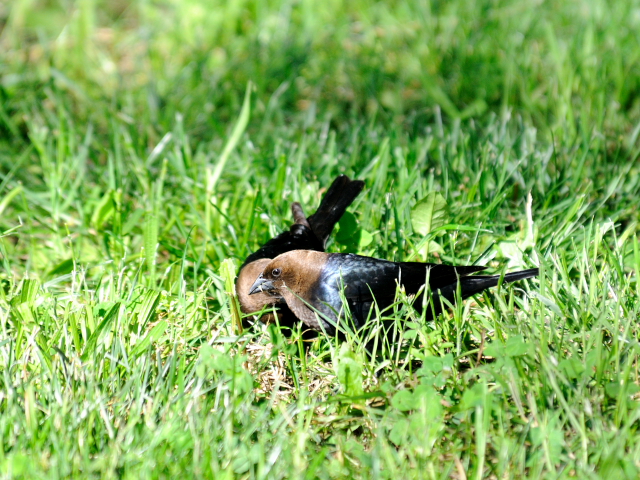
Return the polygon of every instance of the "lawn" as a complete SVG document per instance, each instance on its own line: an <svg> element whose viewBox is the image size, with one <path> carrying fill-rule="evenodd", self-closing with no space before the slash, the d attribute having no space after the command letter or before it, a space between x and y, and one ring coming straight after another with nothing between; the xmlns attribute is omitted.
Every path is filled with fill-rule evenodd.
<svg viewBox="0 0 640 480"><path fill-rule="evenodd" d="M430 479L533 478L638 478L640 474L640 241L640 4L636 1L525 2L513 0L388 1L194 0L14 0L0 3L0 478ZM401 295L391 317L404 324L402 336L370 356L360 336L304 342L299 329L285 334L271 325L240 331L233 306L233 278L244 257L291 223L290 203L298 200L310 215L333 179L342 172L367 184L337 229L327 250L390 259L485 265L492 274L539 266L541 277L493 289L458 304L432 322L424 322ZM426 228L415 205L423 199L438 200L437 218Z"/></svg>

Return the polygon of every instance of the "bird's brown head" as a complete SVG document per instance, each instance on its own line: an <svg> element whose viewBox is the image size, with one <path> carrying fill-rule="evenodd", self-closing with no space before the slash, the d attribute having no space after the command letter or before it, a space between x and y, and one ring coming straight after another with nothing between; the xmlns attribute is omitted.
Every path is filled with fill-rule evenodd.
<svg viewBox="0 0 640 480"><path fill-rule="evenodd" d="M267 292L273 295L285 295L285 289L305 298L307 292L317 281L326 262L327 253L307 250L295 250L280 255L268 263L249 291L249 296L262 292Z"/></svg>
<svg viewBox="0 0 640 480"><path fill-rule="evenodd" d="M244 266L240 272L236 285L236 291L240 302L241 308L244 313L251 313L262 310L265 306L277 304L281 299L265 291L258 295L251 295L252 286L265 267L272 259L264 258L250 263Z"/></svg>
<svg viewBox="0 0 640 480"><path fill-rule="evenodd" d="M287 284L288 277L292 275L291 269L286 266L279 266L279 262L275 262L271 261L265 268L253 284L249 291L249 295L254 295L262 293L265 293L273 295L278 295L281 288Z"/></svg>

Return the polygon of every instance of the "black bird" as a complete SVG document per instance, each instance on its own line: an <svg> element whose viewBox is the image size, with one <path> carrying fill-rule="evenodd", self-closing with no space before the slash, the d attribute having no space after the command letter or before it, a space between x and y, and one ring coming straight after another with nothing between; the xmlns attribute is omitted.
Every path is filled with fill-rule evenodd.
<svg viewBox="0 0 640 480"><path fill-rule="evenodd" d="M486 268L479 266L454 266L414 262L394 262L351 254L328 253L313 251L297 250L280 255L268 263L249 291L249 295L268 293L283 298L294 315L312 329L323 330L330 335L335 335L339 319L344 318L342 295L346 300L354 325L358 329L365 325L375 298L380 311L394 303L397 285L401 285L408 295L418 295L413 304L418 311L422 311L423 286L428 282L433 299L433 308L429 308L425 313L427 319L431 319L441 311L441 298L454 302L459 282L462 299L498 284L501 275L470 275ZM511 282L536 276L540 272L537 268L504 274L504 282Z"/></svg>
<svg viewBox="0 0 640 480"><path fill-rule="evenodd" d="M244 313L252 313L261 311L267 306L277 305L280 325L291 327L298 321L281 296L268 292L257 293L250 296L249 291L252 285L258 276L272 259L283 253L298 249L324 251L328 239L334 227L349 206L364 188L364 182L359 180L351 180L347 175L340 175L333 182L325 194L316 212L306 219L300 203L292 203L292 210L294 221L289 230L282 233L267 242L258 250L249 256L240 268L236 284L236 292L240 301L241 309ZM266 314L261 317L262 322L269 323L275 320L271 314Z"/></svg>

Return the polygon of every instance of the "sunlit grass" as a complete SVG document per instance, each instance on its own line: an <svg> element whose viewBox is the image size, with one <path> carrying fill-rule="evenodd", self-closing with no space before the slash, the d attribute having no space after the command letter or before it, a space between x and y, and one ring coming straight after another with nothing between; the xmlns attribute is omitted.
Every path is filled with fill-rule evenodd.
<svg viewBox="0 0 640 480"><path fill-rule="evenodd" d="M484 2L407 3L209 2L18 2L0 8L0 258L0 473L10 478L636 478L640 469L638 343L640 252L637 235L640 197L639 11L632 2L589 2L548 5ZM232 319L223 260L232 259L236 264L290 223L290 203L299 200L310 214L338 172L365 180L366 188L351 208L360 237L345 222L328 248L391 259L486 264L493 272L540 266L541 278L502 287L468 300L428 324L415 315L404 321L403 342L382 345L372 359L362 338L303 340L299 331L286 338L272 326L239 333ZM411 208L430 192L439 192L447 203L447 227L429 243L412 229Z"/></svg>

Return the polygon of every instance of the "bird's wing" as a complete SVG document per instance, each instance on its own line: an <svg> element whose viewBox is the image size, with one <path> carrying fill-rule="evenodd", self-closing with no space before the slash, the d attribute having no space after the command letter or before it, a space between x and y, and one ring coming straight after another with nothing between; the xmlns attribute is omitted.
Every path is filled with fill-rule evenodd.
<svg viewBox="0 0 640 480"><path fill-rule="evenodd" d="M295 223L286 231L266 242L262 247L247 258L241 267L261 258L274 258L283 253L293 250L308 250L323 251L329 237L335 225L340 219L346 210L363 189L365 182L350 179L345 175L340 175L334 181L325 194L316 212L306 219L301 207L297 202L291 205Z"/></svg>
<svg viewBox="0 0 640 480"><path fill-rule="evenodd" d="M364 186L364 182L359 180L351 180L347 175L340 175L334 181L325 194L316 212L308 218L309 225L324 247L335 225L340 219L346 210L362 190Z"/></svg>
<svg viewBox="0 0 640 480"><path fill-rule="evenodd" d="M394 303L398 283L402 286L407 294L417 294L428 279L432 291L457 284L459 278L471 278L470 274L485 269L478 266L461 267L413 262L394 262L349 254L329 254L322 274L315 286L312 305L320 311L328 315L333 312L334 316L342 310L341 290L344 286L344 295L357 326L363 324L366 320L374 300L380 309L385 309Z"/></svg>
<svg viewBox="0 0 640 480"><path fill-rule="evenodd" d="M342 283L345 287L345 296L349 299L369 301L374 297L378 300L388 298L392 300L395 295L397 284L401 284L407 294L416 294L429 279L429 287L433 290L457 283L457 279L485 269L484 267L476 266L454 266L414 262L394 262L353 255L343 256L340 268L339 267Z"/></svg>
<svg viewBox="0 0 640 480"><path fill-rule="evenodd" d="M282 233L268 241L258 250L249 256L247 258L241 267L242 269L245 265L262 258L274 258L283 253L293 250L310 250L323 251L323 245L310 228L304 225L299 224L295 224L290 227L290 230Z"/></svg>

